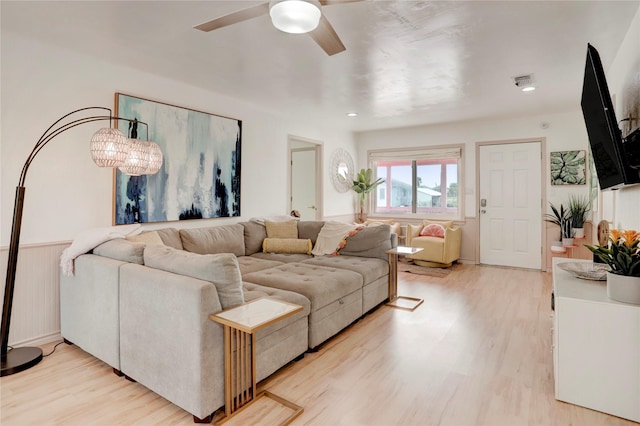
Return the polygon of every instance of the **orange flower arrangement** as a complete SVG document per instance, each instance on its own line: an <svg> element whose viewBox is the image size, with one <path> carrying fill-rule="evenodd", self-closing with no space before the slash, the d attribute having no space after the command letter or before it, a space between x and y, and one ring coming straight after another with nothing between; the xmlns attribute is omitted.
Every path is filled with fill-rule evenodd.
<svg viewBox="0 0 640 426"><path fill-rule="evenodd" d="M612 229L610 233L608 246L596 246L584 245L591 251L597 255L600 259L611 267L611 272L615 274L627 276L640 277L640 234L634 230L620 230Z"/></svg>

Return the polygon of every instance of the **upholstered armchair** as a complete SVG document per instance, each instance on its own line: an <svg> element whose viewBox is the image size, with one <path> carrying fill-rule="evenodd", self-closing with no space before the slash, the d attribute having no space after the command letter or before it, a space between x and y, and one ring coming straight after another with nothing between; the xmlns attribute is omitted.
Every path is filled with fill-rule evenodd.
<svg viewBox="0 0 640 426"><path fill-rule="evenodd" d="M417 225L408 224L406 234L406 245L411 247L422 248L425 250L410 256L414 263L421 266L440 267L448 267L460 257L461 239L461 228L454 226L452 221L442 221L424 220L422 224Z"/></svg>

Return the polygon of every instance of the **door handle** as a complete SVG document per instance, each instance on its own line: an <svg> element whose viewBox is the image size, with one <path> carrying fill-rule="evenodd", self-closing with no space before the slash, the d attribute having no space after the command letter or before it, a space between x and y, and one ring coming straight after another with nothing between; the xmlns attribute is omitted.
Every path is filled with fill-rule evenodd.
<svg viewBox="0 0 640 426"><path fill-rule="evenodd" d="M486 210L483 209L479 211L482 213L483 214L487 213L486 212Z"/></svg>
<svg viewBox="0 0 640 426"><path fill-rule="evenodd" d="M306 207L314 210L317 210L317 207L314 205L310 206L308 206Z"/></svg>

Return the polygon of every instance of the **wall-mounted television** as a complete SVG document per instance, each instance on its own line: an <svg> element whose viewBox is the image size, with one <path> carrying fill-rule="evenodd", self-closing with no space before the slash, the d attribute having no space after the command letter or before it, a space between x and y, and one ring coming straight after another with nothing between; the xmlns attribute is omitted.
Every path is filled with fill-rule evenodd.
<svg viewBox="0 0 640 426"><path fill-rule="evenodd" d="M640 169L632 167L629 161L629 156L625 151L621 132L618 126L605 76L599 54L592 44L588 45L581 104L592 154L600 189L618 189L624 186L640 183Z"/></svg>

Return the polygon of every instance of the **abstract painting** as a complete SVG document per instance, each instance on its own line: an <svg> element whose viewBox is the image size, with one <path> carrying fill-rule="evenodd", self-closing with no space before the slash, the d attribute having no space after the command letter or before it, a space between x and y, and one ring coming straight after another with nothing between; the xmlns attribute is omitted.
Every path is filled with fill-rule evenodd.
<svg viewBox="0 0 640 426"><path fill-rule="evenodd" d="M155 175L128 176L116 169L114 192L114 224L158 222L193 219L240 216L241 139L242 121L122 94L116 93L116 116L148 123L148 139L157 143L163 152L164 160L161 169ZM119 127L129 137L138 136L146 141L146 126L138 125L137 135L127 134L127 122L121 122Z"/></svg>
<svg viewBox="0 0 640 426"><path fill-rule="evenodd" d="M575 151L562 151L550 153L550 162L551 184L556 185L577 184L581 185L586 184L586 173L585 156L586 152L583 150Z"/></svg>

